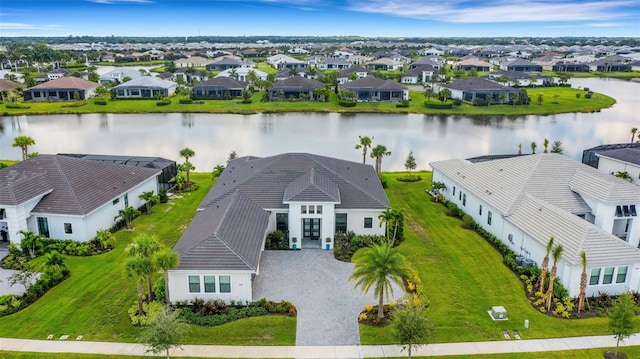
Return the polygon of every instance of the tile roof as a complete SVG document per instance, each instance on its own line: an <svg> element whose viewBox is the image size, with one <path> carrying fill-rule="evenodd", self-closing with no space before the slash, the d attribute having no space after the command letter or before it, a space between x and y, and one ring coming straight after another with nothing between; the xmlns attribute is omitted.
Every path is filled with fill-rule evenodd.
<svg viewBox="0 0 640 359"><path fill-rule="evenodd" d="M299 76L293 76L283 80L277 81L273 85L272 90L280 88L296 88L311 89L322 88L325 86L320 82L313 79L309 79Z"/></svg>
<svg viewBox="0 0 640 359"><path fill-rule="evenodd" d="M171 81L152 76L141 76L143 77L136 78L121 84L114 87L114 89L134 87L139 87L158 88L165 89L173 87L179 85L175 82Z"/></svg>
<svg viewBox="0 0 640 359"><path fill-rule="evenodd" d="M24 86L23 84L8 80L4 79L0 79L0 91L5 90L11 90L15 88Z"/></svg>
<svg viewBox="0 0 640 359"><path fill-rule="evenodd" d="M232 269L256 271L263 245L269 220L269 210L289 208L283 201L321 201L338 202L335 208L360 209L383 209L389 206L386 195L372 166L333 158L303 153L288 153L264 158L244 157L231 161L201 204L198 213L173 249L182 257L178 269Z"/></svg>
<svg viewBox="0 0 640 359"><path fill-rule="evenodd" d="M59 155L39 155L0 170L0 204L15 205L50 191L36 206L31 212L73 215L86 215L102 205L111 201L142 182L159 174L161 170L105 163Z"/></svg>
<svg viewBox="0 0 640 359"><path fill-rule="evenodd" d="M30 88L28 90L35 89L89 89L97 87L98 85L97 83L86 81L83 79L75 77L61 77L61 78L48 81Z"/></svg>
<svg viewBox="0 0 640 359"><path fill-rule="evenodd" d="M231 77L220 76L206 80L195 86L194 85L194 90L200 87L212 86L216 86L228 88L233 89L242 89L246 87L248 83L241 81L235 79Z"/></svg>
<svg viewBox="0 0 640 359"><path fill-rule="evenodd" d="M372 76L369 76L361 78L339 85L340 89L355 89L370 88L382 90L408 90L408 88L392 80L387 79L387 80L380 79Z"/></svg>
<svg viewBox="0 0 640 359"><path fill-rule="evenodd" d="M517 89L507 86L502 85L488 80L484 78L471 78L467 79L459 79L447 84L442 84L441 87L458 90L464 91L469 90L500 90L516 92L518 91Z"/></svg>
<svg viewBox="0 0 640 359"><path fill-rule="evenodd" d="M601 157L605 157L637 165L640 165L640 147L636 148L627 148L611 150L599 153L598 156Z"/></svg>

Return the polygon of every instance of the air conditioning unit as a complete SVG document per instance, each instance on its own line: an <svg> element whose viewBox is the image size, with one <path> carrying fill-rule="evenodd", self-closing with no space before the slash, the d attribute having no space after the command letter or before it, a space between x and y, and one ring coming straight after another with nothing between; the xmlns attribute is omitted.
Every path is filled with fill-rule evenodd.
<svg viewBox="0 0 640 359"><path fill-rule="evenodd" d="M494 320L507 320L507 313L506 309L502 306L493 306L491 310L491 315Z"/></svg>

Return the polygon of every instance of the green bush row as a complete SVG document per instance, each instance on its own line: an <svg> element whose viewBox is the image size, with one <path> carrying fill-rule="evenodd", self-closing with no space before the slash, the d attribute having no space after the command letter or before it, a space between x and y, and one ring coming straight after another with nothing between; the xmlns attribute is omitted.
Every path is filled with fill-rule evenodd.
<svg viewBox="0 0 640 359"><path fill-rule="evenodd" d="M451 109L454 105L450 102L441 102L429 101L425 101L425 107L432 109Z"/></svg>
<svg viewBox="0 0 640 359"><path fill-rule="evenodd" d="M31 106L20 103L15 103L7 103L5 107L11 109L30 109L30 107Z"/></svg>
<svg viewBox="0 0 640 359"><path fill-rule="evenodd" d="M171 104L171 100L167 98L156 102L156 105L159 106L166 106Z"/></svg>
<svg viewBox="0 0 640 359"><path fill-rule="evenodd" d="M357 103L354 101L339 100L339 105L342 107L355 107Z"/></svg>
<svg viewBox="0 0 640 359"><path fill-rule="evenodd" d="M102 106L107 105L107 101L104 99L96 99L92 102L96 105L100 105Z"/></svg>

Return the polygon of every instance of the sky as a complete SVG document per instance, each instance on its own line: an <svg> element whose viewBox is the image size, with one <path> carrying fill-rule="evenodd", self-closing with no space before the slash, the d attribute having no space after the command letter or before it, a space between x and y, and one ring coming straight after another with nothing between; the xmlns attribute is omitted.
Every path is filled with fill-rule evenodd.
<svg viewBox="0 0 640 359"><path fill-rule="evenodd" d="M596 37L640 37L640 0L499 0L487 1L445 0L441 1L427 0L254 0L248 1L218 0L0 0L0 36L202 36L254 36L258 35L301 36L423 37L550 37L573 36Z"/></svg>

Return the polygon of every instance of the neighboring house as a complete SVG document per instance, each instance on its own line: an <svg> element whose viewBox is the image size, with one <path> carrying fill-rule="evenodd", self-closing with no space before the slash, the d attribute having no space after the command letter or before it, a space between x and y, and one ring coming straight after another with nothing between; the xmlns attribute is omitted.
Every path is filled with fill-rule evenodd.
<svg viewBox="0 0 640 359"><path fill-rule="evenodd" d="M473 102L477 99L481 99L484 101L490 101L490 103L507 103L514 95L519 95L521 91L515 88L498 84L483 78L471 78L467 79L461 79L445 84L436 84L437 91L439 91L443 88L449 89L451 93L451 98L456 99Z"/></svg>
<svg viewBox="0 0 640 359"><path fill-rule="evenodd" d="M208 77L205 72L204 72L190 68L178 68L173 75L174 81L180 80L187 84L191 84L195 82L201 82L209 78Z"/></svg>
<svg viewBox="0 0 640 359"><path fill-rule="evenodd" d="M28 89L23 92L24 101L61 101L84 100L94 96L97 83L87 81L80 78L72 77L63 77L58 79L49 81L35 86Z"/></svg>
<svg viewBox="0 0 640 359"><path fill-rule="evenodd" d="M162 172L157 176L158 188L154 193L159 193L159 190L163 188L168 190L176 185L171 181L177 174L177 166L175 161L159 157L136 156L114 155L82 154L59 154L57 155L72 157L87 160L110 163L138 167L157 169Z"/></svg>
<svg viewBox="0 0 640 359"><path fill-rule="evenodd" d="M174 61L174 63L178 68L201 67L207 67L205 66L212 62L212 60L197 56L193 56L191 57L179 59Z"/></svg>
<svg viewBox="0 0 640 359"><path fill-rule="evenodd" d="M505 71L528 72L542 72L543 68L542 65L536 64L530 61L526 60L516 57L503 57L499 58L493 59L490 62L498 66L501 70Z"/></svg>
<svg viewBox="0 0 640 359"><path fill-rule="evenodd" d="M352 91L356 93L356 98L361 101L388 101L395 102L405 100L409 100L409 92L408 88L392 80L385 80L370 76L358 79L339 85L339 89Z"/></svg>
<svg viewBox="0 0 640 359"><path fill-rule="evenodd" d="M629 143L607 144L601 145L584 150L583 153L581 162L587 165L597 169L599 168L599 161L600 157L598 155L605 152L613 150L630 148L635 149L640 149L640 143Z"/></svg>
<svg viewBox="0 0 640 359"><path fill-rule="evenodd" d="M546 86L551 85L555 82L552 77L545 76L541 76L535 74L531 74L526 72L514 71L498 71L490 74L484 77L494 82L500 83L504 85L517 87L520 86ZM507 80L506 82L502 83L500 81L501 77Z"/></svg>
<svg viewBox="0 0 640 359"><path fill-rule="evenodd" d="M349 61L356 65L364 65L369 62L373 59L372 57L359 55L354 55L349 58Z"/></svg>
<svg viewBox="0 0 640 359"><path fill-rule="evenodd" d="M173 249L181 257L178 266L168 271L168 286L171 302L192 301L196 298L242 302L254 300L252 286L254 277L260 274L259 262L265 243L266 235L276 230L286 232L290 248L325 248L325 238L333 239L335 233L352 231L362 235L384 235L384 226L380 226L378 216L390 205L373 166L338 159L303 153L288 153L265 158L243 157L231 161L201 204L196 215Z"/></svg>
<svg viewBox="0 0 640 359"><path fill-rule="evenodd" d="M370 62L366 64L366 68L372 70L403 70L404 63L388 58L380 58L380 59Z"/></svg>
<svg viewBox="0 0 640 359"><path fill-rule="evenodd" d="M438 58L431 58L425 57L423 58L410 64L409 67L411 69L419 67L428 66L430 66L437 70L441 68L444 64L445 62L443 58L442 61L435 61L440 59Z"/></svg>
<svg viewBox="0 0 640 359"><path fill-rule="evenodd" d="M236 80L234 78L221 76L204 81L193 87L193 93L192 97L195 99L222 99L240 97L248 84L247 82Z"/></svg>
<svg viewBox="0 0 640 359"><path fill-rule="evenodd" d="M369 76L373 76L373 73L371 71L360 66L355 65L351 67L343 70L341 70L338 79L339 84L343 84L347 82L351 81L352 73L355 73L355 79L357 79Z"/></svg>
<svg viewBox="0 0 640 359"><path fill-rule="evenodd" d="M157 169L127 166L110 163L104 163L60 155L39 155L0 170L0 227L6 227L11 242L20 244L21 238L18 231L29 231L50 238L87 241L93 238L97 230L110 228L117 222L113 219L118 215L118 211L128 206L141 207L145 203L138 198L141 193L152 190L158 192L157 175L162 172Z"/></svg>
<svg viewBox="0 0 640 359"><path fill-rule="evenodd" d="M20 83L8 80L2 79L0 79L0 94L1 92L0 99L3 101L8 101L8 100L16 95L13 93L16 89L25 87L24 86L24 85Z"/></svg>
<svg viewBox="0 0 640 359"><path fill-rule="evenodd" d="M347 69L352 66L352 63L346 60L338 58L326 58L316 63L317 68L321 70L340 70Z"/></svg>
<svg viewBox="0 0 640 359"><path fill-rule="evenodd" d="M423 66L413 67L403 74L401 79L401 83L406 84L419 84L428 83L435 73L437 77L437 71L432 66L426 65L421 65Z"/></svg>
<svg viewBox="0 0 640 359"><path fill-rule="evenodd" d="M477 58L468 58L457 62L452 65L455 70L460 70L469 71L473 70L485 72L491 71L492 65L485 61L481 60Z"/></svg>
<svg viewBox="0 0 640 359"><path fill-rule="evenodd" d="M247 79L248 74L253 71L257 77L261 80L266 80L268 76L267 73L260 70L245 67L236 68L225 70L219 73L216 77L230 77L240 81L249 82Z"/></svg>
<svg viewBox="0 0 640 359"><path fill-rule="evenodd" d="M168 96L172 95L177 87L177 83L172 81L164 80L156 77L148 76L142 76L142 77L129 81L114 87L116 98L130 98L151 99Z"/></svg>
<svg viewBox="0 0 640 359"><path fill-rule="evenodd" d="M305 97L311 100L316 99L314 92L314 90L324 88L324 84L319 81L313 79L309 79L299 76L294 76L278 81L273 84L273 86L269 91L269 100L276 100L281 99L280 95L284 94L284 99L292 99L290 98L299 99Z"/></svg>
<svg viewBox="0 0 640 359"><path fill-rule="evenodd" d="M241 60L234 58L225 58L220 59L206 65L206 71L223 71L229 69L243 67L251 67L247 65L249 64Z"/></svg>
<svg viewBox="0 0 640 359"><path fill-rule="evenodd" d="M552 71L559 72L589 72L590 68L588 64L582 63L560 62L558 62L552 66Z"/></svg>
<svg viewBox="0 0 640 359"><path fill-rule="evenodd" d="M550 153L515 157L474 163L459 159L433 162L433 181L443 182L447 187L443 193L446 199L454 203L486 230L499 239L519 256L531 259L540 265L545 254L545 248L551 236L557 245L563 245L564 251L557 267L559 280L568 289L570 297L578 297L582 270L580 255L582 251L586 252L588 283L586 296L596 295L600 292L612 294L640 290L640 251L637 246L640 236L640 222L637 215L640 204L640 187L572 160L562 155Z"/></svg>
<svg viewBox="0 0 640 359"><path fill-rule="evenodd" d="M336 49L333 53L333 56L337 58L343 59L347 59L348 60L355 55L355 51L346 48L342 48L337 50Z"/></svg>
<svg viewBox="0 0 640 359"><path fill-rule="evenodd" d="M591 71L608 72L630 72L632 67L630 63L632 60L631 58L625 57L618 55L614 55L588 63Z"/></svg>
<svg viewBox="0 0 640 359"><path fill-rule="evenodd" d="M66 76L70 76L72 73L72 71L63 68L59 68L50 71L46 73L46 76L48 80L53 80L61 78Z"/></svg>
<svg viewBox="0 0 640 359"><path fill-rule="evenodd" d="M285 69L283 68L294 69L305 68L309 65L305 62L297 59L283 54L279 54L268 57L266 60L266 62L276 69Z"/></svg>
<svg viewBox="0 0 640 359"><path fill-rule="evenodd" d="M615 149L602 152L596 154L599 158L597 169L606 173L613 175L626 172L629 175L628 179L632 184L640 185L640 146L633 148L627 148Z"/></svg>
<svg viewBox="0 0 640 359"><path fill-rule="evenodd" d="M111 82L115 84L121 84L125 78L135 79L143 76L140 71L128 68L119 68L114 70L113 70L104 74L100 76L99 81L100 84L103 84Z"/></svg>

